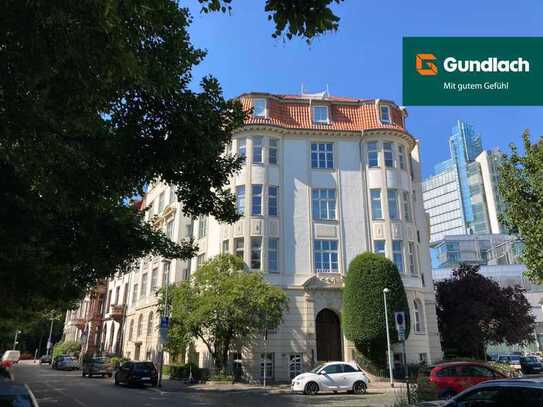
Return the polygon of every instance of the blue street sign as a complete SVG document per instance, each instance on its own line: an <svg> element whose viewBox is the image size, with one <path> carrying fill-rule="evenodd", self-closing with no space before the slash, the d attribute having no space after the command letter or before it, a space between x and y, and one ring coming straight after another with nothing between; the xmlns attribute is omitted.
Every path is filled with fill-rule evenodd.
<svg viewBox="0 0 543 407"><path fill-rule="evenodd" d="M169 328L169 317L161 317L160 324L160 329L165 329Z"/></svg>

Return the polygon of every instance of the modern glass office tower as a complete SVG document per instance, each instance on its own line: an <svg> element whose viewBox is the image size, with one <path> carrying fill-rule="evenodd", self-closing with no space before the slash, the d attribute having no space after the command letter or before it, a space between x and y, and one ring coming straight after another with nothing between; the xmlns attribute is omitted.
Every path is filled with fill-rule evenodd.
<svg viewBox="0 0 543 407"><path fill-rule="evenodd" d="M424 206L430 217L431 242L436 242L448 235L502 233L503 229L498 220L498 215L503 207L497 191L498 167L501 157L501 153L498 149L485 151L482 147L481 138L471 125L459 120L452 130L452 134L449 139L451 158L434 166L434 174L423 182L423 194Z"/></svg>

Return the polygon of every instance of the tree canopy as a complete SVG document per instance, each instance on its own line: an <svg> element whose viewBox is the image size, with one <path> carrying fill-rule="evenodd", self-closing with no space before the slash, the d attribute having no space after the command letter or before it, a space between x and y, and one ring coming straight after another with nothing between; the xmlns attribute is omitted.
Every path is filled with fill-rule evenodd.
<svg viewBox="0 0 543 407"><path fill-rule="evenodd" d="M169 287L167 296L171 302L171 326L168 340L175 345L187 343L187 339L199 339L205 344L218 370L225 369L228 358L228 353L235 341L242 340L245 344L265 329L274 329L280 324L283 314L287 307L287 295L281 288L267 283L261 273L244 271L244 263L240 258L232 255L220 255L205 263L192 275L191 279ZM164 309L166 295L164 289L161 301ZM181 349L176 350L182 354Z"/></svg>
<svg viewBox="0 0 543 407"><path fill-rule="evenodd" d="M500 287L497 282L485 277L479 273L479 266L463 264L454 270L451 278L436 283L437 316L444 352L452 356L459 356L481 358L485 357L486 345L499 343L516 344L521 344L532 341L535 323L535 317L530 313L531 307L524 294L525 290L517 286L513 287Z"/></svg>
<svg viewBox="0 0 543 407"><path fill-rule="evenodd" d="M395 327L394 312L404 311L406 315L406 339L409 335L410 327L409 306L401 277L394 263L382 255L366 252L354 258L350 263L348 272L345 278L345 284L343 292L343 328L345 336L354 343L357 349L367 358L378 365L385 365L387 344L383 290L388 287L387 304L389 327L392 342L397 342L398 338Z"/></svg>
<svg viewBox="0 0 543 407"><path fill-rule="evenodd" d="M510 231L517 233L525 245L522 258L528 269L527 274L532 280L539 283L543 283L543 137L535 143L531 143L529 134L527 130L523 135L524 155L521 154L515 145L511 145L511 156L504 156L500 170L500 174L498 186L500 195L503 199L505 204L505 210L502 215L502 219Z"/></svg>
<svg viewBox="0 0 543 407"><path fill-rule="evenodd" d="M142 195L147 185L156 180L175 185L185 213L190 216L211 215L224 222L237 220L233 195L224 185L243 163L238 156L222 154L233 130L241 126L246 115L239 102L225 100L219 82L212 77L203 78L198 91L191 90L191 69L205 57L205 52L192 46L187 29L191 20L188 10L172 0L137 1L102 0L65 2L2 0L0 8L0 199L0 271L1 319L23 319L44 308L65 307L82 296L85 290L100 280L125 269L136 259L150 253L170 258L191 258L196 250L191 241L175 243L144 221L142 210L129 202L133 197ZM329 9L330 0L301 2L268 0L265 7L276 27L275 34L311 37L337 27L337 19ZM200 0L205 11L217 11L230 4L229 0Z"/></svg>

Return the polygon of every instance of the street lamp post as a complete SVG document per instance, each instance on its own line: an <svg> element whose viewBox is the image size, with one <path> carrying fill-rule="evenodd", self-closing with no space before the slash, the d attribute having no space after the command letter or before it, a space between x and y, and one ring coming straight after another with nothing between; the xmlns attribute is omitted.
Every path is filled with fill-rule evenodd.
<svg viewBox="0 0 543 407"><path fill-rule="evenodd" d="M387 294L391 291L387 288L384 288L383 291L384 303L385 321L386 327L387 343L388 365L389 369L390 383L391 387L394 387L393 378L392 362L391 345L389 327L388 319L387 298Z"/></svg>
<svg viewBox="0 0 543 407"><path fill-rule="evenodd" d="M16 346L18 342L17 341L18 336L21 332L20 330L16 330L15 333L13 347L14 351L16 348Z"/></svg>

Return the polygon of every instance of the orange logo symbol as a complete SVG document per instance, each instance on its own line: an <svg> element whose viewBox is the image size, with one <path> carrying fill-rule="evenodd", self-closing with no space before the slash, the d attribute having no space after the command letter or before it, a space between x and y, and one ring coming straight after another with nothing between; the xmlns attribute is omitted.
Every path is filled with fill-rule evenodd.
<svg viewBox="0 0 543 407"><path fill-rule="evenodd" d="M434 61L437 59L434 54L425 53L427 54L416 54L416 69L419 74L425 76L433 76L437 75L438 71L436 64L428 61Z"/></svg>

